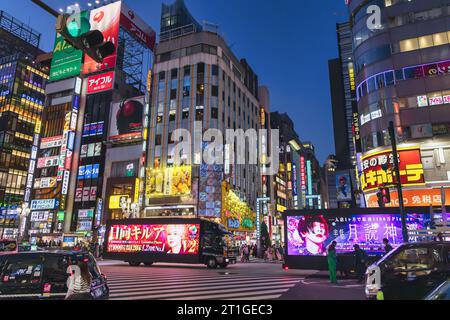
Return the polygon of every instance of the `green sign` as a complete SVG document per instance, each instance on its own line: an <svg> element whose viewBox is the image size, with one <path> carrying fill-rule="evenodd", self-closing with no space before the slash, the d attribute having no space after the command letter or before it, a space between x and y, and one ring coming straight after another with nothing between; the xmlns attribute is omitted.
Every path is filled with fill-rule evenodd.
<svg viewBox="0 0 450 320"><path fill-rule="evenodd" d="M63 37L59 34L57 34L56 37L51 66L50 77L50 81L56 81L80 75L83 56L83 52L81 50L75 49L72 45L65 41ZM89 19L89 11L81 12L82 22Z"/></svg>
<svg viewBox="0 0 450 320"><path fill-rule="evenodd" d="M60 211L57 213L57 217L58 221L64 221L65 216L65 212L64 211Z"/></svg>

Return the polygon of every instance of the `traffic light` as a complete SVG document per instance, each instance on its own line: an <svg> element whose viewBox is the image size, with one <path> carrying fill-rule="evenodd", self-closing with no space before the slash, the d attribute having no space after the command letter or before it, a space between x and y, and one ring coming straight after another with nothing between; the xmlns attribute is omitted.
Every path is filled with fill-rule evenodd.
<svg viewBox="0 0 450 320"><path fill-rule="evenodd" d="M91 26L87 17L83 13L71 15L67 14L59 15L57 20L56 31L64 37L64 39L74 47L84 52L94 60L99 63L102 63L104 59L115 52L115 45L111 42L105 40L101 31L97 30L90 30Z"/></svg>
<svg viewBox="0 0 450 320"><path fill-rule="evenodd" d="M378 192L377 193L378 204L380 208L382 208L386 206L386 204L391 202L390 193L390 192L389 188L380 188Z"/></svg>

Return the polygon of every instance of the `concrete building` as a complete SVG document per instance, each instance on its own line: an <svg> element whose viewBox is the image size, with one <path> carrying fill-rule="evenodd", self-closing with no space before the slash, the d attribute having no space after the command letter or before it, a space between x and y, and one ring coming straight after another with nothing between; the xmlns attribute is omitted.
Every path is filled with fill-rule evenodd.
<svg viewBox="0 0 450 320"><path fill-rule="evenodd" d="M448 108L450 103L450 54L450 2L446 0L417 0L413 1L399 0L369 1L355 0L349 4L350 22L353 39L354 68L362 147L362 154L360 159L361 185L368 207L378 207L376 193L381 186L392 186L392 158L391 141L388 128L390 121L394 123L396 139L399 145L400 173L404 191L405 204L412 206L420 205L424 206L441 204L440 188L450 186L450 113ZM381 10L381 22L368 28L367 21L369 17L366 13L368 6L377 4ZM398 197L395 190L391 190L391 206L398 205Z"/></svg>
<svg viewBox="0 0 450 320"><path fill-rule="evenodd" d="M233 147L229 144L224 143L225 158L223 165L210 166L202 162L202 152L208 143L195 144L193 138L190 150L183 153L181 165L174 165L174 150L175 144L172 135L175 129L186 129L193 137L197 137L210 128L215 128L223 132L227 129L260 129L260 103L258 99L258 81L256 75L246 61L238 59L215 29L201 27L192 17L182 1L177 1L171 5L163 5L160 42L155 51L156 60L153 68L154 80L152 88L151 114L149 138L148 165L145 207L145 217L168 215L209 218L222 223L237 234L240 240L256 239L256 216L255 212L256 200L261 193L261 179L258 164L231 164L232 160L227 156ZM249 159L249 152L255 151L246 149L246 159ZM169 188L176 183L177 187ZM179 17L183 17L181 24Z"/></svg>

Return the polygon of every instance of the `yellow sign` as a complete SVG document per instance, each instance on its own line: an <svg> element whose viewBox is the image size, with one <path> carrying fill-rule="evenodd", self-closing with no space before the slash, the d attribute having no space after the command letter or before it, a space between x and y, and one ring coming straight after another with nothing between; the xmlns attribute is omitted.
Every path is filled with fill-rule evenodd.
<svg viewBox="0 0 450 320"><path fill-rule="evenodd" d="M134 202L137 203L139 202L139 195L140 183L140 179L138 178L136 178L135 185Z"/></svg>
<svg viewBox="0 0 450 320"><path fill-rule="evenodd" d="M125 204L127 204L128 200L130 197L127 195L112 195L114 196L110 196L109 203L109 209L122 209L122 205Z"/></svg>

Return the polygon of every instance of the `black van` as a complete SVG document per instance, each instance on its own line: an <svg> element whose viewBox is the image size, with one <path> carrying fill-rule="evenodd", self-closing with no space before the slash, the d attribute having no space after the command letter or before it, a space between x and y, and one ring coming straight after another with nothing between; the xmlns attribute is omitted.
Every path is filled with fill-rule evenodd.
<svg viewBox="0 0 450 320"><path fill-rule="evenodd" d="M107 285L106 278L100 271L93 256L88 253L82 253L78 251L68 251L56 250L58 251L12 253L0 256L0 300L9 300L13 299L22 300L64 300L68 289L66 283L68 277L67 270L70 264L75 263L81 254L89 259L88 263L90 272L93 278L91 286L91 292L95 300L101 300L108 299L109 295L109 289Z"/></svg>
<svg viewBox="0 0 450 320"><path fill-rule="evenodd" d="M369 267L366 273L366 284L365 291L367 299L404 300L421 300L432 290L439 284L450 278L450 242L427 242L423 243L417 243L403 244Z"/></svg>

